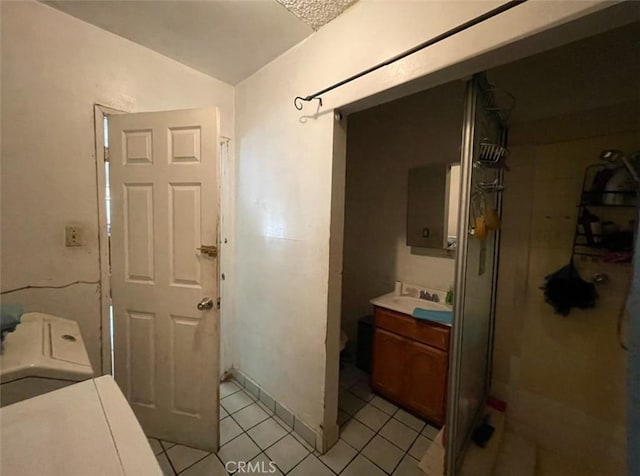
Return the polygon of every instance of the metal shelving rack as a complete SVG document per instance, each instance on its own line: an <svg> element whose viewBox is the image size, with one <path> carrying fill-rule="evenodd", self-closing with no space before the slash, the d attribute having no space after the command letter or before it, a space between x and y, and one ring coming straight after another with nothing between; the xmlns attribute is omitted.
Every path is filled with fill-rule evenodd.
<svg viewBox="0 0 640 476"><path fill-rule="evenodd" d="M606 247L606 233L594 234L580 231L580 217L582 217L586 209L627 209L631 212L637 209L639 202L639 190L620 190L616 191L604 190L596 190L592 189L593 180L599 172L607 168L607 164L598 164L587 167L585 171L582 188L573 242L572 256L585 256L598 259L607 257L610 252ZM619 200L614 203L603 203L604 196L615 197L621 197L622 203L617 203ZM630 221L637 220L637 213L629 214ZM589 243L588 239L601 239L600 243L593 242ZM634 242L635 240L635 231L637 228L637 222L634 227ZM587 241L585 244L581 241Z"/></svg>

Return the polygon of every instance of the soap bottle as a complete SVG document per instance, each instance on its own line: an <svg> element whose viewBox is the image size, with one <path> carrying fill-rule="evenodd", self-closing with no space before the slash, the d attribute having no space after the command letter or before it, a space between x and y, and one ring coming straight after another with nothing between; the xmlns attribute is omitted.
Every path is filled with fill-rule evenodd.
<svg viewBox="0 0 640 476"><path fill-rule="evenodd" d="M446 295L445 302L446 305L453 306L454 296L453 287L450 287L450 288Z"/></svg>

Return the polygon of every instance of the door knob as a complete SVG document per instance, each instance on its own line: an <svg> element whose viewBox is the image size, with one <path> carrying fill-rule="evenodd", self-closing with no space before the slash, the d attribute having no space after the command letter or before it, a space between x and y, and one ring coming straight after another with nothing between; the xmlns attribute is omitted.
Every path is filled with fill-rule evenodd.
<svg viewBox="0 0 640 476"><path fill-rule="evenodd" d="M201 311L208 310L212 309L214 304L212 299L208 297L204 297L197 305L197 309Z"/></svg>

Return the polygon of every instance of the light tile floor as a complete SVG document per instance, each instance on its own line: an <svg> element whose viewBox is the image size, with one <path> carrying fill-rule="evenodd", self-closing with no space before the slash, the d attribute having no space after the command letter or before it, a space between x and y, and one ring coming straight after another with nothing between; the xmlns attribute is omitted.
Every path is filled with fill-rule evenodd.
<svg viewBox="0 0 640 476"><path fill-rule="evenodd" d="M231 461L251 462L252 472L247 468L234 474L257 474L304 476L331 476L335 475L354 476L424 476L417 465L439 430L372 393L368 383L368 375L352 366L346 366L341 371L339 405L340 440L324 455L320 455L269 409L234 382L221 383L220 436L220 451L216 454L149 438L151 446L165 475L198 476L226 476L225 463Z"/></svg>

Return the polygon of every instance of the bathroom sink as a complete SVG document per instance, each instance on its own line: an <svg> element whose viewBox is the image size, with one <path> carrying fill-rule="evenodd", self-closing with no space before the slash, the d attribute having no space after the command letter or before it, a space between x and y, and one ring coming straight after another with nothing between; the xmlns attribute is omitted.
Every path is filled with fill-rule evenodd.
<svg viewBox="0 0 640 476"><path fill-rule="evenodd" d="M453 309L440 301L438 303L410 296L404 296L393 293L389 293L371 300L370 303L374 305L410 315L412 315L416 308L432 311L450 311Z"/></svg>

